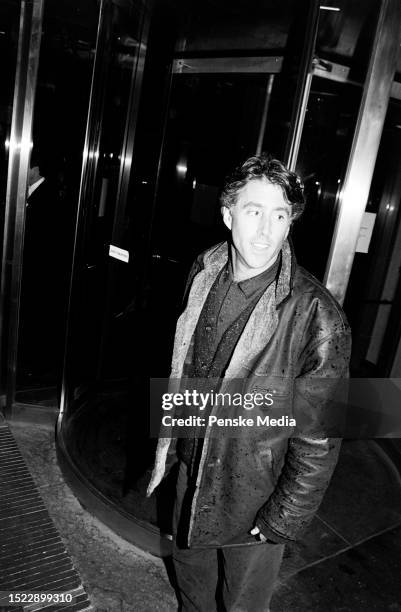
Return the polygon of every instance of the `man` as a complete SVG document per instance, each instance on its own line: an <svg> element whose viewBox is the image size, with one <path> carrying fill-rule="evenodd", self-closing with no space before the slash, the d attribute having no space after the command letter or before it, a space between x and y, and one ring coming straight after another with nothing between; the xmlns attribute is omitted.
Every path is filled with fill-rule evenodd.
<svg viewBox="0 0 401 612"><path fill-rule="evenodd" d="M230 612L260 612L268 610L285 543L296 540L316 513L337 461L340 442L316 430L316 423L323 423L335 382L347 375L350 347L350 332L341 308L330 294L314 277L297 265L288 236L293 221L301 215L304 207L303 186L298 176L286 169L282 163L267 156L249 158L227 181L221 197L223 221L231 233L230 242L217 245L199 257L190 275L187 305L177 324L172 366L172 380L188 375L196 380L221 377L220 391L228 391L239 378L243 383L243 392L269 392L273 398L270 415L301 416L314 426L302 426L293 436L291 427L242 429L236 435L212 436L209 426L203 438L185 438L172 442L167 438L160 438L148 494L160 483L172 460L178 458L179 462L174 528L174 562L183 610L216 611L216 599ZM219 407L209 406L209 414L215 414Z"/></svg>

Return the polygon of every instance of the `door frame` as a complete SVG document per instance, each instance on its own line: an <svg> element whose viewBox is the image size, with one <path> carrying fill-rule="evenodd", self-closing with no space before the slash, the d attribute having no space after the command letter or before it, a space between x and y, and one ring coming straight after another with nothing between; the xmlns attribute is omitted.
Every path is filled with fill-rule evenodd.
<svg viewBox="0 0 401 612"><path fill-rule="evenodd" d="M32 147L32 129L41 41L44 4L45 0L21 0L21 6L17 58L9 152L6 201L5 212L1 281L0 308L2 315L0 322L0 338L1 354L6 362L5 380L1 380L1 394L5 393L5 416L11 419L15 410L15 400L18 348L19 316L19 308L21 286L26 204L29 166Z"/></svg>
<svg viewBox="0 0 401 612"><path fill-rule="evenodd" d="M395 74L398 55L401 29L401 6L398 0L382 0L381 6L364 86L350 155L342 188L338 198L337 215L324 280L325 285L341 304L344 300L350 276L361 224L368 198L388 105Z"/></svg>

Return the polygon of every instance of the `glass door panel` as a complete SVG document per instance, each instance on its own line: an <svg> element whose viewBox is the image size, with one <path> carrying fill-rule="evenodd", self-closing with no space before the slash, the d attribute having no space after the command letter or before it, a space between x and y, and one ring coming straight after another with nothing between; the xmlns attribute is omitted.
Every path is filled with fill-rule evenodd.
<svg viewBox="0 0 401 612"><path fill-rule="evenodd" d="M219 192L226 176L238 163L251 155L267 150L278 155L285 150L290 136L290 124L304 41L308 11L312 3L286 0L279 5L274 2L221 1L215 2L175 3L175 14L169 18L174 24L175 39L168 41L172 71L169 84L168 108L164 125L161 157L148 158L148 167L142 167L133 190L140 192L139 180L146 182L154 167L159 164L154 183L154 195L150 220L146 288L153 320L151 346L161 346L149 360L149 372L156 376L168 375L176 317L179 312L187 273L195 257L202 251L227 237L218 206ZM141 121L148 127L153 120L144 105L141 111ZM156 82L149 79L147 92L149 96ZM144 139L138 139L139 151L144 145ZM283 90L288 94L283 104ZM168 304L164 297L169 294Z"/></svg>
<svg viewBox="0 0 401 612"><path fill-rule="evenodd" d="M127 253L127 264L110 256L110 247L129 248L124 231L124 213L126 202L125 169L131 162L129 151L133 135L130 131L130 119L141 40L143 17L132 2L115 2L104 0L102 9L86 146L84 153L85 163L80 195L81 201L74 269L67 363L68 389L72 400L101 381L105 356L103 345L113 319L133 297L131 277L133 262ZM125 377L120 367L124 367L124 360L119 361L118 353L113 353L113 379L115 370L119 378ZM121 278L122 282L117 287L116 278Z"/></svg>
<svg viewBox="0 0 401 612"><path fill-rule="evenodd" d="M28 179L28 197L26 202L21 294L16 392L16 402L57 406L57 388L61 382L62 360L76 217L82 159L98 20L98 7L90 0L47 0L44 7L43 24L33 121L32 149Z"/></svg>
<svg viewBox="0 0 401 612"><path fill-rule="evenodd" d="M130 315L137 304L139 282L137 245L133 240L133 231L140 231L128 191L133 162L133 147L147 38L148 16L145 10L130 0L103 0L101 10L82 173L65 362L62 402L63 416L61 434L71 460L88 481L112 502L122 508L131 504L127 483L128 479L136 481L143 472L143 464L130 459L132 449L145 461L143 439L147 440L147 404L141 401L141 390L136 365L141 363L142 324ZM148 516L154 511L153 502L149 502L150 509L143 512Z"/></svg>
<svg viewBox="0 0 401 612"><path fill-rule="evenodd" d="M305 212L292 231L298 261L322 281L324 276L336 218L338 201L348 163L370 56L381 3L377 0L354 0L348 1L342 0L331 4L339 10L320 10L313 74L296 169L304 179L307 202Z"/></svg>
<svg viewBox="0 0 401 612"><path fill-rule="evenodd" d="M392 364L400 342L401 280L401 163L400 156L393 154L401 148L401 101L393 99L390 103L387 113L365 215L365 222L370 221L373 229L370 240L365 246L360 244L354 260L348 289L344 306L354 331L352 362L352 369L354 376L386 377L391 375Z"/></svg>

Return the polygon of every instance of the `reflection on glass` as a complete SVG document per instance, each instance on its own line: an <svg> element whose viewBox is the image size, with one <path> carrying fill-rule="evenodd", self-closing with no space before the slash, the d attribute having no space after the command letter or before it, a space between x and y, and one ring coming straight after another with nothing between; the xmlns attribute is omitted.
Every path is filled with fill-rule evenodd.
<svg viewBox="0 0 401 612"><path fill-rule="evenodd" d="M365 214L365 224L367 215L373 224L373 231L370 239L365 244L359 243L354 260L348 289L344 306L354 330L354 338L352 360L352 369L355 376L369 376L374 377L399 376L401 371L391 372L392 363L400 349L401 330L400 325L401 293L401 215L400 211L401 193L401 157L393 153L400 150L401 142L401 103L397 100L392 100L388 109Z"/></svg>
<svg viewBox="0 0 401 612"><path fill-rule="evenodd" d="M140 215L143 207L128 194L126 177L132 164L131 150L135 131L135 105L141 81L141 55L145 49L144 14L131 3L105 1L99 26L93 85L89 114L87 144L84 161L71 305L66 363L66 381L62 435L71 458L88 480L110 500L145 519L155 515L154 501L138 500L132 486L144 472L143 465L150 461L150 449L143 446L147 436L147 401L144 395L144 387L137 384L142 364L143 338L144 322L131 317L139 285L139 276L133 231L141 232Z"/></svg>
<svg viewBox="0 0 401 612"><path fill-rule="evenodd" d="M214 2L175 2L181 20L179 35L176 47L178 54L186 56L195 52L202 54L206 52L224 52L230 54L241 52L270 52L274 51L281 55L285 49L288 37L289 27L294 18L295 3L285 0L279 3L270 0L264 2L254 1L234 0L230 2L226 0L218 0ZM307 4L303 3L303 9Z"/></svg>
<svg viewBox="0 0 401 612"><path fill-rule="evenodd" d="M316 55L322 61L319 67L334 75L362 84L365 79L372 41L377 24L378 14L381 4L380 0L334 0L330 2L322 2L321 5L331 5L336 7L338 11L321 10L319 17L319 29L316 44Z"/></svg>
<svg viewBox="0 0 401 612"><path fill-rule="evenodd" d="M55 388L61 379L62 352L77 203L94 51L98 7L89 0L85 2L46 2L45 7L33 125L33 146L28 181L29 188L26 208L24 250L21 294L17 383L17 401L40 403L55 403Z"/></svg>
<svg viewBox="0 0 401 612"><path fill-rule="evenodd" d="M76 254L76 273L74 282L73 321L72 358L69 362L69 374L72 387L78 388L101 379L105 361L109 361L113 371L111 377L123 378L122 369L127 365L118 359L118 345L124 338L116 338L115 351L105 352L105 339L110 337L109 326L132 298L132 283L115 283L115 277L119 278L119 264L109 256L110 245L127 249L119 226L124 223L124 219L117 220L119 207L124 207L121 178L122 169L127 162L127 124L130 114L130 97L137 63L141 28L141 16L131 3L121 6L109 2L105 5L101 39L98 43L97 65L91 103L88 159L81 197L83 201L80 220L79 237L80 247ZM128 255L128 266L131 270L131 259Z"/></svg>
<svg viewBox="0 0 401 612"><path fill-rule="evenodd" d="M320 11L313 76L296 170L304 177L307 199L307 205L304 215L294 228L293 237L300 263L322 280L324 275L334 227L338 199L347 166L375 31L380 4L377 0L365 2L354 0L348 2L341 0L327 4L339 7L340 11Z"/></svg>

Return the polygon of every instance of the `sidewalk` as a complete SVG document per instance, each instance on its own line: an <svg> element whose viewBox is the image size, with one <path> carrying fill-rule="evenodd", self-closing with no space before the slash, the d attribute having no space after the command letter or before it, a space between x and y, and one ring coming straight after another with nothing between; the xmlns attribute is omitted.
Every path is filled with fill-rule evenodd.
<svg viewBox="0 0 401 612"><path fill-rule="evenodd" d="M271 607L272 612L350 612L371 610L401 612L401 479L383 452L374 445L364 442L348 442L343 445L340 461L334 477L317 517L300 543L287 548L278 586ZM53 430L35 425L11 424L12 432L38 486L51 516L60 532L94 606L99 612L127 612L176 611L177 604L174 592L169 582L163 561L145 553L123 540L84 510L64 481L57 463Z"/></svg>
<svg viewBox="0 0 401 612"><path fill-rule="evenodd" d="M65 483L57 462L54 440L54 430L36 425L11 424L10 428L44 500L51 516L81 577L92 604L98 612L129 612L144 611L169 612L177 609L176 599L167 577L163 561L145 553L126 542L84 510L70 489Z"/></svg>

